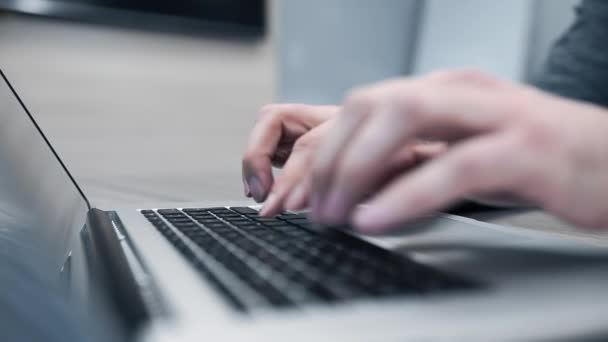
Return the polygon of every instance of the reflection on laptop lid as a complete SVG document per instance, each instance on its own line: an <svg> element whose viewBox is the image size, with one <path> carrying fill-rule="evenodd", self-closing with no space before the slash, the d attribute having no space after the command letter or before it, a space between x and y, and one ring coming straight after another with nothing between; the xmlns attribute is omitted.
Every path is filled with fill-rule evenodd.
<svg viewBox="0 0 608 342"><path fill-rule="evenodd" d="M76 238L84 223L89 204L86 198L61 161L4 74L0 71L3 81L0 85L0 208L12 222L18 222L25 229L31 230L30 235L48 248L52 267L59 271L69 252L69 242Z"/></svg>

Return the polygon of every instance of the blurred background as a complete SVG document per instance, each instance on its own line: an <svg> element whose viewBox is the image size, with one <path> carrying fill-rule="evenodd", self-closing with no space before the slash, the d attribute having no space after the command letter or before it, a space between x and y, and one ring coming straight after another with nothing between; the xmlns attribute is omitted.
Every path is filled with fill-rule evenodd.
<svg viewBox="0 0 608 342"><path fill-rule="evenodd" d="M12 81L92 200L103 207L146 201L155 203L209 199L232 200L241 197L240 158L259 107L267 102L282 101L326 104L340 102L345 91L356 85L395 76L424 73L437 68L456 67L476 67L512 80L529 81L538 73L551 44L572 22L576 0L449 1L445 0L182 0L178 1L98 0L0 0L0 66Z"/></svg>

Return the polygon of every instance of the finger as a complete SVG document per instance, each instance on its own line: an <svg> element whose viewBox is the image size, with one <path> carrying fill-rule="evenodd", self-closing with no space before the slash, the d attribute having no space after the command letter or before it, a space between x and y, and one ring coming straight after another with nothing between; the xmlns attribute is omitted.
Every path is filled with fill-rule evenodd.
<svg viewBox="0 0 608 342"><path fill-rule="evenodd" d="M401 115L395 106L388 104L381 104L371 113L364 126L354 133L349 146L344 147L340 159L336 161L333 172L333 178L327 194L327 198L319 218L322 223L336 225L344 223L354 206L368 194L374 187L378 186L382 176L388 172L391 157L398 152L401 147L407 143L403 140L409 135L403 133L402 125L397 123ZM411 159L411 151L408 151Z"/></svg>
<svg viewBox="0 0 608 342"><path fill-rule="evenodd" d="M305 175L305 169L310 163L311 156L309 151L294 151L284 166L283 172L276 180L260 212L260 216L273 216L283 211L286 199L294 188L301 182Z"/></svg>
<svg viewBox="0 0 608 342"><path fill-rule="evenodd" d="M379 233L393 227L444 207L453 202L468 195L491 192L517 190L522 169L507 156L513 154L513 140L506 134L495 134L476 138L451 148L449 152L414 171L395 180L377 195L368 205L358 208L354 215L354 224L359 230L369 233Z"/></svg>
<svg viewBox="0 0 608 342"><path fill-rule="evenodd" d="M273 182L271 161L281 137L282 131L280 117L273 115L266 115L259 120L251 132L247 149L243 157L242 166L243 181L247 186L250 193L258 203L264 200Z"/></svg>
<svg viewBox="0 0 608 342"><path fill-rule="evenodd" d="M416 165L420 160L418 155L412 148L412 146L408 146L401 151L391 160L386 172L381 178L380 184L384 184L395 175L403 173L409 168ZM309 205L313 186L312 176L309 172L309 176L304 178L288 197L285 203L285 209L294 211L303 210Z"/></svg>
<svg viewBox="0 0 608 342"><path fill-rule="evenodd" d="M416 163L420 163L439 156L447 151L449 145L443 142L429 142L427 143L420 143L416 144L411 148L416 160Z"/></svg>
<svg viewBox="0 0 608 342"><path fill-rule="evenodd" d="M374 194L376 190L382 188L390 182L393 178L400 176L423 163L444 153L447 149L447 144L439 142L427 142L429 143L414 142L402 148L397 152L393 154L387 162L385 167L373 169L376 174L372 177L368 177L352 176L359 180L359 185L369 183L368 187L362 187L363 189L358 198L362 201ZM325 222L329 221L332 224L337 224L344 223L347 219L349 213L344 207L340 207L341 203L335 203L336 198L330 194L326 208L328 216L324 216ZM337 179L350 178L349 176L339 175Z"/></svg>
<svg viewBox="0 0 608 342"><path fill-rule="evenodd" d="M448 86L411 83L397 94L393 93L390 98L375 108L362 128L352 136L350 144L343 148L342 155L335 163L332 171L334 175L332 183L329 187L327 203L318 217L322 223L333 224L343 223L357 204L378 185L379 176L385 173L391 156L408 142L422 135L437 134L442 138L462 137L493 129L502 116L502 109L495 93L491 94L478 87L464 86L453 84Z"/></svg>
<svg viewBox="0 0 608 342"><path fill-rule="evenodd" d="M269 216L274 215L285 209L285 202L290 194L303 179L309 176L313 153L318 145L318 142L332 124L332 121L327 121L311 130L300 138L294 145L292 153L285 164L282 174L276 181L273 186L271 192L260 213L263 216Z"/></svg>
<svg viewBox="0 0 608 342"><path fill-rule="evenodd" d="M418 153L418 147L421 143L414 143L407 146L401 150L392 157L391 158L385 171L379 175L377 185L373 188L371 192L367 193L363 196L363 201L364 201L374 194L377 190L382 188L388 184L397 177L403 175L427 160L427 156L421 157Z"/></svg>
<svg viewBox="0 0 608 342"><path fill-rule="evenodd" d="M266 105L261 111L260 118L251 132L247 149L244 155L242 166L243 170L243 182L247 185L245 191L250 193L256 201L260 202L264 200L273 183L272 170L272 164L280 165L286 160L291 150L290 146L283 145L290 144L300 136L312 128L327 120L338 110L336 106L311 106L292 104Z"/></svg>
<svg viewBox="0 0 608 342"><path fill-rule="evenodd" d="M329 195L327 189L329 189L334 176L334 169L339 160L341 154L357 131L363 125L367 118L378 102L382 101L389 94L397 92L400 88L413 82L430 82L433 78L424 78L417 81L413 79L407 80L391 80L367 87L352 91L346 99L338 116L336 126L323 144L323 148L318 152L314 162L311 202L311 219L321 222L327 213L326 207Z"/></svg>
<svg viewBox="0 0 608 342"><path fill-rule="evenodd" d="M243 178L243 183L244 195L247 197L252 197L251 192L249 188L249 185L245 181Z"/></svg>
<svg viewBox="0 0 608 342"><path fill-rule="evenodd" d="M312 189L312 180L310 175L304 177L301 181L287 198L285 202L285 210L297 211L305 209L309 202Z"/></svg>
<svg viewBox="0 0 608 342"><path fill-rule="evenodd" d="M330 181L332 166L335 162L336 157L350 138L353 133L363 122L371 105L367 103L355 103L352 101L345 104L338 116L336 124L329 137L323 141L323 148L317 154L313 163L313 192L311 200L311 217L315 220L320 213L323 205L322 202L325 196L325 190Z"/></svg>
<svg viewBox="0 0 608 342"><path fill-rule="evenodd" d="M323 142L323 146L318 152L313 163L313 173L311 203L311 217L315 220L319 222L324 213L328 198L328 191L334 176L334 168L342 152L358 129L363 125L370 113L375 107L377 102L381 102L387 95L395 92L404 84L408 84L415 81L415 79L403 80L396 79L382 82L378 84L352 91L345 101L339 113L335 127L327 139Z"/></svg>

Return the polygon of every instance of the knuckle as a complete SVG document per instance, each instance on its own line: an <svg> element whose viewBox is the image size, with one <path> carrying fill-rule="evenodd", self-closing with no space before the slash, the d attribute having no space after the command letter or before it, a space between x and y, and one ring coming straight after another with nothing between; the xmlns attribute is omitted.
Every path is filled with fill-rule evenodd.
<svg viewBox="0 0 608 342"><path fill-rule="evenodd" d="M480 70L474 69L458 69L454 70L443 70L434 72L429 75L429 79L440 82L451 83L463 83L485 85L495 85L499 83L499 80L494 76L486 72Z"/></svg>
<svg viewBox="0 0 608 342"><path fill-rule="evenodd" d="M425 110L425 100L423 91L419 89L410 89L408 92L403 92L394 98L393 102L396 107L397 111L393 112L393 114L399 114L399 116L407 118L405 120L396 121L401 122L410 126L416 126L422 123L426 119L428 114Z"/></svg>
<svg viewBox="0 0 608 342"><path fill-rule="evenodd" d="M440 82L450 78L453 73L453 71L448 69L438 69L427 74L425 78L428 80L433 81L440 81Z"/></svg>
<svg viewBox="0 0 608 342"><path fill-rule="evenodd" d="M281 104L271 103L272 104L267 104L261 107L258 113L258 119L260 119L264 118L268 116L275 115L281 112L282 105Z"/></svg>
<svg viewBox="0 0 608 342"><path fill-rule="evenodd" d="M346 108L353 109L360 109L364 110L369 109L373 106L375 101L373 96L371 92L365 88L355 88L349 92L345 100L344 104Z"/></svg>
<svg viewBox="0 0 608 342"><path fill-rule="evenodd" d="M313 136L308 134L304 134L304 135L297 139L294 143L293 147L293 151L297 151L299 152L312 149L313 148L317 145L317 143L316 139L313 139Z"/></svg>
<svg viewBox="0 0 608 342"><path fill-rule="evenodd" d="M249 150L244 153L242 158L242 162L244 165L248 164L252 161L257 158L258 155L253 151Z"/></svg>
<svg viewBox="0 0 608 342"><path fill-rule="evenodd" d="M483 71L471 69L460 70L456 71L452 74L452 78L457 81L472 82L492 82L496 81L496 78L490 74Z"/></svg>
<svg viewBox="0 0 608 342"><path fill-rule="evenodd" d="M406 91L402 91L399 95L395 97L394 101L397 106L399 110L409 114L415 114L422 111L422 109L424 102L424 98L423 91L418 88L413 88Z"/></svg>
<svg viewBox="0 0 608 342"><path fill-rule="evenodd" d="M552 131L550 127L543 123L533 119L531 120L526 120L525 124L518 130L517 141L521 149L536 154L543 154L557 148L556 144L560 144L560 139L556 139L555 135Z"/></svg>
<svg viewBox="0 0 608 342"><path fill-rule="evenodd" d="M457 180L467 180L472 183L474 183L481 178L486 163L484 159L476 155L472 154L465 155L467 156L462 156L456 164L454 172Z"/></svg>
<svg viewBox="0 0 608 342"><path fill-rule="evenodd" d="M452 79L458 81L494 81L495 79L493 76L483 71L472 69L460 69L462 70L457 70L452 73L451 76Z"/></svg>

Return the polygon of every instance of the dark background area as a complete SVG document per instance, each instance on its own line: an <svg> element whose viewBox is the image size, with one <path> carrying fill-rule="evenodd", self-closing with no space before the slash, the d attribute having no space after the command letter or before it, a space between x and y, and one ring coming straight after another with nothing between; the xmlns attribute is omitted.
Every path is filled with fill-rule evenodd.
<svg viewBox="0 0 608 342"><path fill-rule="evenodd" d="M0 9L10 10L15 12L91 22L100 24L126 26L135 28L168 31L175 31L228 34L235 36L259 37L265 32L265 0L149 0L145 1L137 0L0 0Z"/></svg>

